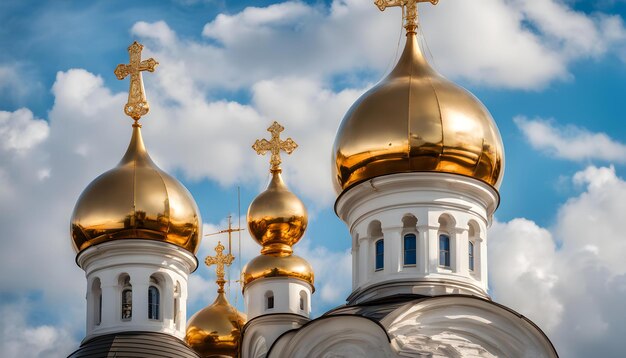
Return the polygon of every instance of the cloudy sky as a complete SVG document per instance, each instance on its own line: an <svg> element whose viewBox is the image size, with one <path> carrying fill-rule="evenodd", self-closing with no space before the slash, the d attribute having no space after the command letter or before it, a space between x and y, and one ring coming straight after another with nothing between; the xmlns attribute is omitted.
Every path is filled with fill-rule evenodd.
<svg viewBox="0 0 626 358"><path fill-rule="evenodd" d="M128 82L115 79L113 68L128 59L126 48L135 39L145 44L144 56L153 56L161 63L155 73L144 76L151 110L144 122L144 139L153 158L164 169L176 175L193 193L202 212L205 234L223 228L228 214L237 214L237 187L241 187L243 211L267 182L268 158L259 158L249 147L277 119L301 146L284 163L286 182L306 202L311 216L310 230L295 251L313 263L318 281L313 303L316 316L344 302L350 290L350 242L347 231L331 210L335 198L330 179L330 149L338 125L349 106L390 69L402 44L400 12L397 8L380 13L370 0L262 1L199 0L155 1L65 1L5 0L0 3L0 157L0 355L4 357L46 357L67 355L84 337L85 275L75 264L68 231L72 209L83 187L119 161L130 138L131 120L122 113ZM626 349L626 259L626 240L622 222L626 217L626 132L622 113L626 86L626 2L622 0L442 0L438 6L422 5L422 44L435 69L474 92L487 106L496 120L506 147L506 172L501 190L502 202L488 235L491 297L533 319L549 335L562 357L621 357ZM190 313L213 301L215 290L213 271L201 266L190 279ZM244 262L258 253L259 247L243 234L241 256ZM197 256L210 254L217 238L206 238ZM230 299L241 307L240 289L233 284ZM236 278L238 263L230 271Z"/></svg>

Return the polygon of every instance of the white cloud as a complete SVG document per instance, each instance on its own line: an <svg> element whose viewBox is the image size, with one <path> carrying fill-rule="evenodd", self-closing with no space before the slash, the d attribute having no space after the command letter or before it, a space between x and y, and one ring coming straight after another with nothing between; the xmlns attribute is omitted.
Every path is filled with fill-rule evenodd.
<svg viewBox="0 0 626 358"><path fill-rule="evenodd" d="M27 150L37 145L46 139L49 133L49 128L47 123L43 120L35 118L30 110L23 108L13 112L0 111L0 142L4 150L19 152Z"/></svg>
<svg viewBox="0 0 626 358"><path fill-rule="evenodd" d="M3 318L0 324L0 354L4 357L18 357L25 358L48 357L59 357L66 356L78 347L78 342L74 339L72 331L61 325L38 325L34 326L27 324L26 315L31 312L30 304L24 301L20 301L15 303L7 304L0 306L0 312Z"/></svg>
<svg viewBox="0 0 626 358"><path fill-rule="evenodd" d="M333 76L368 69L380 74L393 56L400 29L399 10L391 8L381 15L372 3L353 0L335 0L329 8L292 1L261 7L249 7L233 15L221 14L204 26L203 34L209 42L196 42L179 39L161 22L151 24L140 22L133 27L133 33L153 41L159 56L186 60L186 70L194 72L199 81L209 88L238 89L275 76L304 77L329 80ZM422 6L422 24L436 63L445 75L489 86L528 89L538 89L554 81L570 78L568 67L575 60L601 57L611 53L622 57L626 51L626 31L620 16L599 13L591 15L576 11L565 3L554 0L484 0L479 7L470 2L442 2L436 7Z"/></svg>
<svg viewBox="0 0 626 358"><path fill-rule="evenodd" d="M625 346L622 337L626 327L623 318L626 314L622 299L626 296L626 265L622 257L626 249L626 241L621 223L626 209L626 181L616 176L614 168L599 168L591 166L575 175L573 179L575 183L586 186L581 194L568 200L559 210L556 222L550 229L539 228L534 222L523 219L516 219L506 223L495 223L490 232L489 253L491 282L494 299L517 310L540 325L552 340L562 357L585 357L597 355L601 351L603 356L622 356Z"/></svg>
<svg viewBox="0 0 626 358"><path fill-rule="evenodd" d="M533 148L547 152L548 154L558 158L576 161L599 160L623 163L626 159L626 145L619 142L611 138L606 133L594 133L582 128L571 125L560 127L556 125L553 120L535 119L529 119L522 116L518 116L513 120L523 133Z"/></svg>

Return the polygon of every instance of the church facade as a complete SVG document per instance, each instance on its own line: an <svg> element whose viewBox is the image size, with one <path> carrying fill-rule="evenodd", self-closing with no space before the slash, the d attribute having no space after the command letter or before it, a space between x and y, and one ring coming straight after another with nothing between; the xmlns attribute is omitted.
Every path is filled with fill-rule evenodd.
<svg viewBox="0 0 626 358"><path fill-rule="evenodd" d="M417 42L417 3L438 0L375 0L380 10L393 6L402 6L407 40L402 55L389 75L355 102L345 116L336 135L331 166L337 195L334 211L349 229L352 246L352 291L345 304L315 318L311 318L311 299L316 287L313 268L305 259L296 255L293 246L304 236L309 218L303 202L289 190L282 177L280 152L291 153L298 145L290 138L280 139L284 128L275 121L268 129L272 139L258 140L252 147L259 154L270 154L270 181L266 190L259 194L248 207L247 222L251 236L259 244L260 254L245 265L240 277L246 314L233 307L224 296L224 267L230 265L235 257L219 242L214 256L206 257L205 264L216 265L218 294L214 303L194 314L187 323L186 301L189 275L199 267L196 255L202 233L199 212L192 196L183 185L155 165L144 146L139 121L149 110L142 80L142 71L154 71L158 64L154 59L142 60L140 43L129 46L130 64L118 66L115 72L119 79L130 77L129 99L123 111L134 120L129 148L119 164L93 181L78 199L70 225L77 265L85 271L87 282L86 338L70 357L329 357L558 357L556 350L540 328L521 314L491 300L488 291L487 230L500 201L498 189L504 175L504 148L497 126L486 107L468 91L442 77L428 64ZM229 226L228 234L238 231Z"/></svg>

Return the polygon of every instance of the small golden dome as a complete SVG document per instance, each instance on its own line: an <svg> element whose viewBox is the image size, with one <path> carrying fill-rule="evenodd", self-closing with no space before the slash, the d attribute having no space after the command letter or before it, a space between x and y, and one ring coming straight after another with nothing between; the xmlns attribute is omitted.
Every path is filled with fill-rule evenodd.
<svg viewBox="0 0 626 358"><path fill-rule="evenodd" d="M91 246L104 242L122 239L143 239L160 241L173 244L195 253L199 245L201 231L199 212L193 197L181 183L157 167L151 159L146 150L142 139L139 123L134 123L131 141L125 155L117 166L95 179L82 193L76 204L71 221L71 234L75 250L79 252Z"/></svg>
<svg viewBox="0 0 626 358"><path fill-rule="evenodd" d="M267 189L255 198L249 207L247 218L249 230L253 238L263 247L261 253L265 255L286 256L292 253L292 246L300 240L304 234L308 221L306 208L300 199L287 188L283 181L279 170L274 170Z"/></svg>
<svg viewBox="0 0 626 358"><path fill-rule="evenodd" d="M444 172L472 177L498 188L502 177L504 164L504 149L497 126L485 106L467 90L447 80L430 67L420 50L414 31L409 31L404 51L396 67L386 78L356 101L345 116L337 133L333 150L333 176L336 189L339 194L351 186L372 178L389 174L411 172Z"/></svg>
<svg viewBox="0 0 626 358"><path fill-rule="evenodd" d="M219 292L217 297L214 303L193 315L189 321L186 332L185 341L188 345L202 357L239 357L240 346L241 342L241 331L246 322L246 316L230 305L223 292Z"/></svg>
<svg viewBox="0 0 626 358"><path fill-rule="evenodd" d="M310 264L304 259L296 255L280 256L261 255L256 257L246 264L242 270L242 279L244 286L259 278L280 277L290 277L304 280L313 286L314 282L314 273Z"/></svg>

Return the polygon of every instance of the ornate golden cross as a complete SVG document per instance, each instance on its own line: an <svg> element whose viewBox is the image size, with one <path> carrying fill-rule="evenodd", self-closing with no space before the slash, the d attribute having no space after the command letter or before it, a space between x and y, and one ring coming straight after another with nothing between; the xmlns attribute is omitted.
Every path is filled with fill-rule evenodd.
<svg viewBox="0 0 626 358"><path fill-rule="evenodd" d="M284 151L288 154L290 154L299 146L290 137L283 141L280 138L280 134L285 128L275 121L267 130L272 134L272 137L269 141L265 139L256 140L252 147L259 155L264 155L269 151L271 154L271 158L270 162L271 166L271 172L281 172L280 163L281 165L280 150Z"/></svg>
<svg viewBox="0 0 626 358"><path fill-rule="evenodd" d="M216 273L217 279L216 281L219 287L218 293L224 293L224 284L226 283L224 266L230 266L234 260L234 256L230 253L223 255L224 247L219 240L218 244L215 248L216 256L207 256L205 259L205 264L209 267L216 264Z"/></svg>
<svg viewBox="0 0 626 358"><path fill-rule="evenodd" d="M141 72L144 71L154 72L158 62L152 58L142 61L141 54L144 46L135 41L128 49L130 60L129 64L119 64L116 68L114 72L118 79L122 80L130 74L130 87L128 97L128 101L123 111L129 116L134 119L136 123L144 115L148 113L149 109L149 105L146 98Z"/></svg>
<svg viewBox="0 0 626 358"><path fill-rule="evenodd" d="M377 7L382 11L389 7L402 7L403 13L403 17L405 22L404 26L407 32L408 33L415 32L417 28L417 20L418 14L417 7L418 3L429 2L435 6L440 0L375 0L374 2Z"/></svg>

